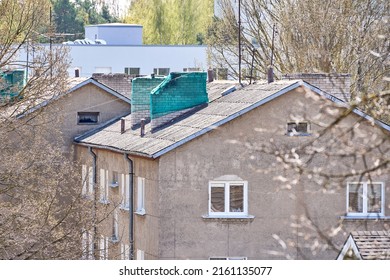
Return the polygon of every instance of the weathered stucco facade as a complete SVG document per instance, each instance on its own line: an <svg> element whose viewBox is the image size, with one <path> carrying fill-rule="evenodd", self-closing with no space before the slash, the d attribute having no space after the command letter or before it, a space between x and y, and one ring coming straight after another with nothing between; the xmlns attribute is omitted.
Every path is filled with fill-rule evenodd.
<svg viewBox="0 0 390 280"><path fill-rule="evenodd" d="M109 145L104 147L82 143L76 148L77 158L84 164L92 165L88 146L96 154L97 170L104 169L110 174L115 171L120 174L129 174L130 170L125 154L134 161L134 208L137 208L139 178L145 178L144 195L144 214L134 214L134 258L157 259L199 259L220 258L277 259L335 259L350 231L359 230L389 230L390 179L386 166L375 168L375 161L379 158L389 158L389 132L353 113L334 124L333 128L325 129L346 109L338 106L333 102L314 93L307 86L300 86L227 122L161 155L157 159L132 155ZM210 192L209 181L241 180L247 182L247 214L235 217L212 217L209 212ZM347 215L347 182L365 182L370 180L383 183L384 215L370 218L353 218ZM129 244L129 210L119 210L120 243ZM289 122L306 122L309 126L308 134L298 136L288 136L287 127ZM118 206L121 194L119 181L119 188L109 188L109 204L97 203L100 208ZM112 242L109 248L109 258L120 258L121 252L118 243ZM100 224L98 231L109 236L112 223ZM354 172L365 167L371 171L354 178ZM99 174L95 186L99 188ZM310 158L307 164L300 164ZM233 94L246 94L240 91Z"/></svg>

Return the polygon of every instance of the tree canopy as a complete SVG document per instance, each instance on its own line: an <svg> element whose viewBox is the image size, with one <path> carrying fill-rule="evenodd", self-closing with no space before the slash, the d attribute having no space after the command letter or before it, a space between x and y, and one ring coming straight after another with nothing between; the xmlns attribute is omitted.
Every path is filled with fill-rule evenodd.
<svg viewBox="0 0 390 280"><path fill-rule="evenodd" d="M84 25L118 22L118 18L110 12L110 7L104 2L99 1L83 0L69 1L71 0L52 0L55 24L57 33L66 34L73 34L68 36L67 39L75 39L84 37Z"/></svg>
<svg viewBox="0 0 390 280"><path fill-rule="evenodd" d="M126 23L139 24L143 25L144 39L144 44L204 44L203 39L207 32L207 28L211 22L213 13L213 0L135 0L132 4L124 20Z"/></svg>

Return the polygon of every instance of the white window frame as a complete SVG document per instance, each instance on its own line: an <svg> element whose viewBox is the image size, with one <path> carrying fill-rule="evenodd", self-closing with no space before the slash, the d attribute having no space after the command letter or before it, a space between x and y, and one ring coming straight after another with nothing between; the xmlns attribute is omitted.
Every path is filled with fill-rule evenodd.
<svg viewBox="0 0 390 280"><path fill-rule="evenodd" d="M82 259L91 260L95 259L94 258L94 252L93 235L92 231L88 231L84 229L82 231Z"/></svg>
<svg viewBox="0 0 390 280"><path fill-rule="evenodd" d="M128 174L121 174L121 180L120 184L121 188L121 209L125 210L129 210L129 192L130 188L129 183L129 178L130 178Z"/></svg>
<svg viewBox="0 0 390 280"><path fill-rule="evenodd" d="M139 177L138 176L137 183L137 208L136 213L142 215L143 215L146 213L145 208L145 178Z"/></svg>
<svg viewBox="0 0 390 280"><path fill-rule="evenodd" d="M113 212L112 227L112 233L111 242L115 243L119 241L119 221L118 212L116 208Z"/></svg>
<svg viewBox="0 0 390 280"><path fill-rule="evenodd" d="M124 260L129 260L129 253L130 255L129 245L124 243L121 243L121 259Z"/></svg>
<svg viewBox="0 0 390 280"><path fill-rule="evenodd" d="M82 166L82 196L84 197L91 198L93 193L93 168L88 166L84 164Z"/></svg>
<svg viewBox="0 0 390 280"><path fill-rule="evenodd" d="M108 204L109 200L108 197L109 197L108 178L108 170L102 169L100 169L100 191L99 189L100 195L100 202L106 204Z"/></svg>
<svg viewBox="0 0 390 280"><path fill-rule="evenodd" d="M100 260L108 260L108 247L109 245L108 238L102 235L101 236L99 240L99 250Z"/></svg>
<svg viewBox="0 0 390 280"><path fill-rule="evenodd" d="M124 69L124 73L128 75L135 76L139 76L140 74L140 67L125 67ZM135 72L137 73L134 73Z"/></svg>
<svg viewBox="0 0 390 280"><path fill-rule="evenodd" d="M119 173L116 171L112 171L112 179L110 184L108 185L112 188L115 188L119 186Z"/></svg>
<svg viewBox="0 0 390 280"><path fill-rule="evenodd" d="M346 212L348 217L362 217L366 218L373 217L382 217L386 214L384 213L385 207L385 190L384 183L382 182L372 182L368 181L366 182L349 182L347 183L346 198ZM362 184L363 186L363 190L362 201L363 211L361 212L350 212L349 207L349 193L350 185L352 185L353 184ZM377 184L381 185L381 209L379 213L369 213L368 210L368 185L372 185L373 184Z"/></svg>
<svg viewBox="0 0 390 280"><path fill-rule="evenodd" d="M143 250L137 249L136 252L136 260L145 260L145 254Z"/></svg>
<svg viewBox="0 0 390 280"><path fill-rule="evenodd" d="M222 218L227 217L247 217L248 215L248 182L246 181L210 181L209 184L209 194L208 209L209 217L218 217ZM231 208L230 207L230 185L243 185L243 208L244 208L242 212L234 212L226 211ZM225 211L223 212L215 212L211 211L211 190L213 186L217 185L221 185L223 184L224 186L224 200L225 198L224 205Z"/></svg>
<svg viewBox="0 0 390 280"><path fill-rule="evenodd" d="M153 73L157 76L165 76L169 75L170 71L170 68L166 67L158 67L160 68L155 68L153 69Z"/></svg>

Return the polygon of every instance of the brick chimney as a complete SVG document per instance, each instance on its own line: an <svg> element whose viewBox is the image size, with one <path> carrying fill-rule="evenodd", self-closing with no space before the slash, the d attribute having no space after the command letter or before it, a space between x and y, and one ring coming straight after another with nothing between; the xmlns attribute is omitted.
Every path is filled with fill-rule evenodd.
<svg viewBox="0 0 390 280"><path fill-rule="evenodd" d="M174 119L190 111L197 107L208 103L208 97L206 84L207 78L207 72L192 72L190 73L170 73L160 85L151 91L151 101L150 108L151 124L152 130L170 122Z"/></svg>
<svg viewBox="0 0 390 280"><path fill-rule="evenodd" d="M165 80L163 77L156 77L152 75L148 77L141 77L133 79L132 83L131 112L131 127L133 128L138 125L140 125L142 119L145 119L145 123L146 122L150 121L150 94L152 90Z"/></svg>
<svg viewBox="0 0 390 280"><path fill-rule="evenodd" d="M298 73L296 74L288 74L283 76L283 79L291 80L300 79L320 89L325 92L338 98L344 101L350 101L350 79L351 75L344 73L335 73L331 74L323 73Z"/></svg>
<svg viewBox="0 0 390 280"><path fill-rule="evenodd" d="M131 99L132 81L133 77L130 75L122 73L106 74L99 73L95 73L93 74L92 75L92 79L93 78L99 82L102 83L118 92L123 95Z"/></svg>

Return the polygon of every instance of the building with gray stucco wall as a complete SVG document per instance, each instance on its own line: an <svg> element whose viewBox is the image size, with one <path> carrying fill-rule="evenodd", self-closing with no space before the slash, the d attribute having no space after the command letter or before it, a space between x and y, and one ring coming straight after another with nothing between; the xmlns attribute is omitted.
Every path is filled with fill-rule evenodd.
<svg viewBox="0 0 390 280"><path fill-rule="evenodd" d="M117 188L109 188L108 199L111 205L120 205L131 198L126 191L132 183L134 195L133 207L118 209L117 218L102 227L101 232L111 235L113 224L118 226L116 239L108 247L110 258L181 259L237 258L252 259L336 259L349 232L368 228L372 230L388 230L389 180L387 165L374 167L389 157L389 126L379 121L374 121L356 109L328 130L324 129L349 107L346 103L301 80L284 80L269 84L261 82L243 87L230 83L223 84L215 82L208 84L209 103L177 117L160 129L153 131L150 123L146 123L143 136L138 128L131 128L131 114L97 132L76 138L76 156L85 166L93 166L88 148L96 154L96 172L101 172L107 181L95 181L100 194L114 178L119 178ZM354 194L357 183L365 193L371 185L375 188L374 205ZM358 176L367 164L370 171ZM132 235L129 222L132 218Z"/></svg>

